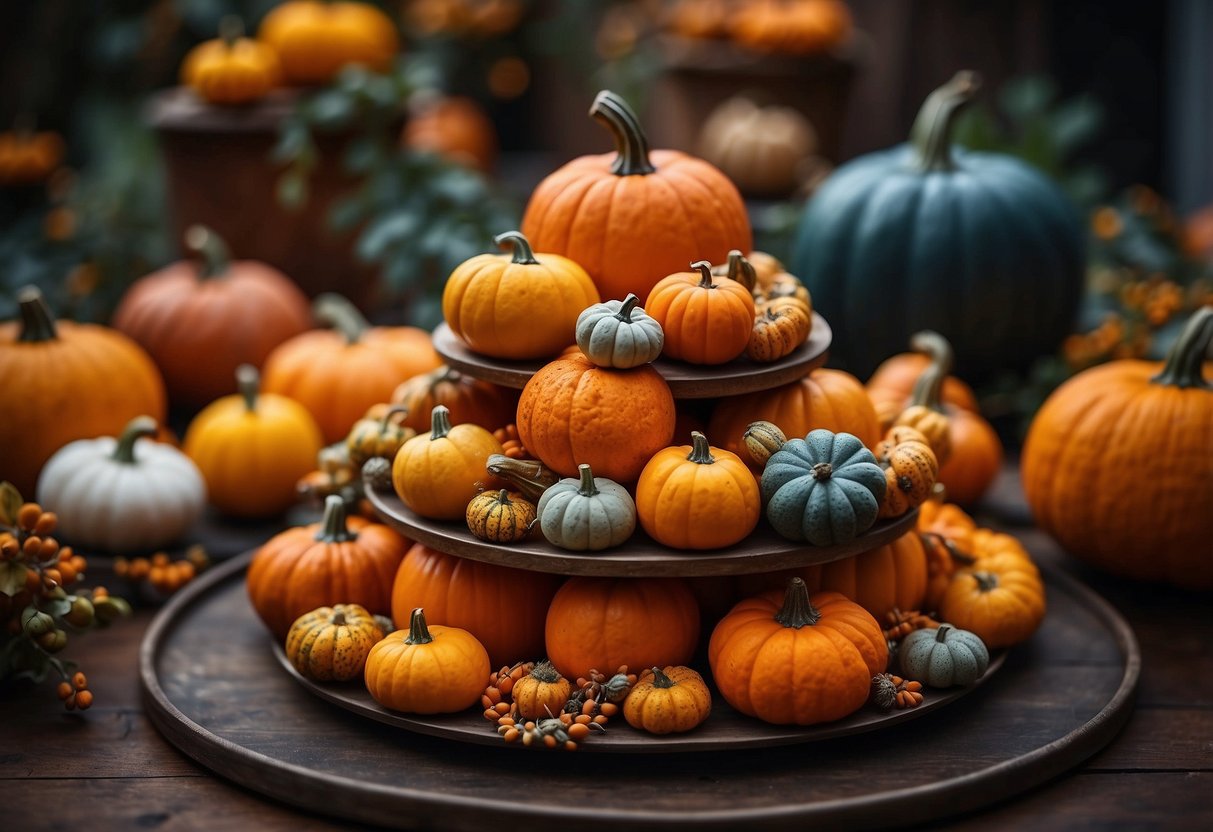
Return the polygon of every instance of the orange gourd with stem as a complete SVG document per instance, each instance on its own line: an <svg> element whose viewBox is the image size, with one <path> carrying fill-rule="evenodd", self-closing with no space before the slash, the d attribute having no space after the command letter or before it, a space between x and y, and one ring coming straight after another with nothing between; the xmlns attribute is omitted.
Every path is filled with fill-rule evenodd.
<svg viewBox="0 0 1213 832"><path fill-rule="evenodd" d="M469 500L477 495L481 487L492 483L486 473L486 464L489 456L502 453L502 446L487 429L468 423L452 426L448 409L440 405L432 410L430 433L417 435L403 444L397 453L392 468L392 478L395 491L408 508L423 517L438 519L464 519Z"/></svg>
<svg viewBox="0 0 1213 832"><path fill-rule="evenodd" d="M446 365L442 365L432 371L412 377L393 390L391 401L405 406L409 412L402 424L419 432L430 429L430 415L435 406L442 405L448 408L452 422L456 424L469 423L478 425L492 431L499 429L513 422L517 403L517 392L468 376Z"/></svg>
<svg viewBox="0 0 1213 832"><path fill-rule="evenodd" d="M484 648L473 635L459 628L427 624L423 608L417 608L411 612L408 628L394 631L376 644L367 658L364 676L368 692L380 705L395 711L424 714L451 713L465 710L479 700L490 672L489 658Z"/></svg>
<svg viewBox="0 0 1213 832"><path fill-rule="evenodd" d="M661 325L665 338L663 352L665 356L695 364L723 364L736 358L746 350L754 323L755 309L750 291L743 284L725 277L713 277L709 261L701 260L690 264L697 271L672 273L654 285L645 306L645 311Z"/></svg>

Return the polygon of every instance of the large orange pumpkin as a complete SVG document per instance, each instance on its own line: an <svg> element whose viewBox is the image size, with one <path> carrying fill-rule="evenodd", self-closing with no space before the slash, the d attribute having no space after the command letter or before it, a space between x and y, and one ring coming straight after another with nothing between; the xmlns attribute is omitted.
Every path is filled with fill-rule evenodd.
<svg viewBox="0 0 1213 832"><path fill-rule="evenodd" d="M675 150L651 150L635 115L620 97L605 90L597 95L589 114L611 131L616 143L616 153L578 157L547 177L534 191L524 214L522 229L536 249L562 254L582 265L590 273L602 297L621 299L634 292L644 304L652 287L665 276L681 271L688 263L702 259L723 263L730 249L750 251L752 237L746 209L738 191L723 173L708 163Z"/></svg>
<svg viewBox="0 0 1213 832"><path fill-rule="evenodd" d="M1022 478L1027 499L1037 522L1074 555L1116 574L1136 580L1157 580L1192 589L1213 590L1213 416L1213 386L1204 377L1202 363L1213 337L1213 307L1204 307L1193 315L1163 364L1136 360L1119 360L1085 370L1058 388L1038 411L1029 431L1022 457Z"/></svg>
<svg viewBox="0 0 1213 832"><path fill-rule="evenodd" d="M193 225L185 234L186 248L200 259L178 261L137 281L127 290L114 314L113 326L143 345L161 370L173 405L194 408L236 391L235 372L242 363L259 368L273 349L285 341L308 330L312 322L307 298L300 289L282 273L258 261L231 261L226 245L212 230Z"/></svg>
<svg viewBox="0 0 1213 832"><path fill-rule="evenodd" d="M383 71L389 68L399 49L399 40L395 22L381 10L368 4L352 2L322 2L318 0L289 0L274 8L262 19L257 38L274 47L278 54L284 79L290 84L321 85L333 80L341 69L348 64L361 64L374 71Z"/></svg>
<svg viewBox="0 0 1213 832"><path fill-rule="evenodd" d="M59 133L52 131L35 132L30 125L20 125L14 130L0 133L0 185L33 185L44 181L59 167L63 159L65 144Z"/></svg>
<svg viewBox="0 0 1213 832"><path fill-rule="evenodd" d="M514 422L518 396L517 392L485 381L467 376L445 365L440 365L436 370L412 377L393 390L391 401L406 407L408 412L401 423L419 432L430 430L432 409L441 404L449 409L452 422L456 424L471 423L493 431Z"/></svg>
<svg viewBox="0 0 1213 832"><path fill-rule="evenodd" d="M398 628L407 627L413 608L424 607L430 622L468 630L485 646L494 667L544 656L544 630L547 611L562 579L554 575L520 570L461 558L415 544L400 564L392 589L392 616Z"/></svg>
<svg viewBox="0 0 1213 832"><path fill-rule="evenodd" d="M690 264L697 272L679 272L666 276L652 288L645 311L661 325L664 335L663 355L696 364L722 364L740 356L748 345L754 324L755 307L751 293L743 284L727 277L713 277L710 262L701 260Z"/></svg>
<svg viewBox="0 0 1213 832"><path fill-rule="evenodd" d="M813 429L823 428L835 432L846 432L856 436L869 448L875 447L881 436L874 409L862 385L847 372L829 369L817 369L799 381L756 394L721 398L710 419L708 433L724 448L735 453L739 452L743 434L750 423L757 421L767 421L776 425L789 437L805 436Z"/></svg>
<svg viewBox="0 0 1213 832"><path fill-rule="evenodd" d="M166 408L164 385L153 362L138 345L117 331L102 326L55 320L37 288L28 286L17 293L21 321L0 324L0 388L11 393L0 420L0 479L11 481L23 494L32 495L42 465L61 447L76 439L120 435L129 421L143 414L163 422Z"/></svg>
<svg viewBox="0 0 1213 832"><path fill-rule="evenodd" d="M671 442L675 420L674 399L663 377L650 364L626 370L597 367L580 353L561 357L539 369L526 384L519 401L516 423L523 445L550 468L566 477L577 476L579 464L589 464L596 475L622 483L635 482L648 460Z"/></svg>
<svg viewBox="0 0 1213 832"><path fill-rule="evenodd" d="M429 333L415 327L371 327L349 301L336 295L326 294L315 299L314 313L318 320L333 324L336 329L305 332L279 345L267 357L263 371L263 391L289 396L302 403L315 417L322 430L326 443L333 443L344 437L355 423L372 405L386 401L403 381L441 366L441 360L433 349Z"/></svg>

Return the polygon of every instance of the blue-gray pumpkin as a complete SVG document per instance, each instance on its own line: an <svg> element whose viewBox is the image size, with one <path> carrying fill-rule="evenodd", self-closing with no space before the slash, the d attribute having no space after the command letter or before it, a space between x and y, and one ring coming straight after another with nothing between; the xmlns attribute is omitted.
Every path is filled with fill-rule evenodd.
<svg viewBox="0 0 1213 832"><path fill-rule="evenodd" d="M975 73L962 72L930 95L917 116L909 143L858 158L840 167L817 192L802 216L790 265L812 294L815 308L830 322L834 332L830 358L849 371L865 379L883 359L901 350L913 333L926 328L943 333L955 346L957 375L976 382L1003 368L1027 366L1037 356L1054 353L1074 323L1084 280L1084 234L1073 205L1056 185L1030 165L1007 155L964 151L950 146L950 134L955 115L973 97L979 82Z"/></svg>
<svg viewBox="0 0 1213 832"><path fill-rule="evenodd" d="M989 664L988 649L980 637L969 631L955 628L948 624L942 624L938 629L917 629L904 637L898 649L898 654L903 676L936 688L945 688L972 684L984 674Z"/></svg>
<svg viewBox="0 0 1213 832"><path fill-rule="evenodd" d="M803 439L791 439L769 457L762 473L761 486L768 520L778 533L791 540L804 541L816 546L827 546L847 542L868 530L876 520L880 501L886 489L886 479L873 454L854 435L819 429L811 432Z"/></svg>

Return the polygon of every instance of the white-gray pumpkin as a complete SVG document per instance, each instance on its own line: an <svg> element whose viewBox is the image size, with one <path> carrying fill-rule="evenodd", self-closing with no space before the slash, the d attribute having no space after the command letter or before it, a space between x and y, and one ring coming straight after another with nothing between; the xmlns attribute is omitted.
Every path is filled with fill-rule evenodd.
<svg viewBox="0 0 1213 832"><path fill-rule="evenodd" d="M540 529L547 540L556 546L575 551L597 551L622 544L633 534L636 522L636 507L631 495L624 487L609 479L594 477L589 465L583 464L579 466L580 478L565 478L545 490L537 505Z"/></svg>
<svg viewBox="0 0 1213 832"><path fill-rule="evenodd" d="M637 307L639 300L635 294L629 294L623 301L611 300L589 306L579 315L575 329L576 342L585 356L597 366L625 369L648 364L660 355L664 344L664 334L660 323Z"/></svg>
<svg viewBox="0 0 1213 832"><path fill-rule="evenodd" d="M984 674L989 664L988 649L980 637L973 633L945 623L936 629L925 628L914 631L904 637L898 650L899 661L904 676L935 688L942 688L971 684Z"/></svg>

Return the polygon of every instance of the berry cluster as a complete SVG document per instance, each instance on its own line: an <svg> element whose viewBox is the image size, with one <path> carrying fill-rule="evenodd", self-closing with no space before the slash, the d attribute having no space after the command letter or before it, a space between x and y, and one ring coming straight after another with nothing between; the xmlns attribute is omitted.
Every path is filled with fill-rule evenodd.
<svg viewBox="0 0 1213 832"><path fill-rule="evenodd" d="M72 675L72 680L60 682L57 689L58 696L64 703L68 710L76 709L85 710L89 708L93 701L93 694L87 687L87 678L83 672L78 671Z"/></svg>
<svg viewBox="0 0 1213 832"><path fill-rule="evenodd" d="M146 581L149 586L162 596L170 595L192 580L200 572L209 566L210 560L203 547L196 545L189 548L183 558L173 561L166 552L157 552L149 558L137 557L130 559L119 557L115 559L113 568L116 575L134 583Z"/></svg>

